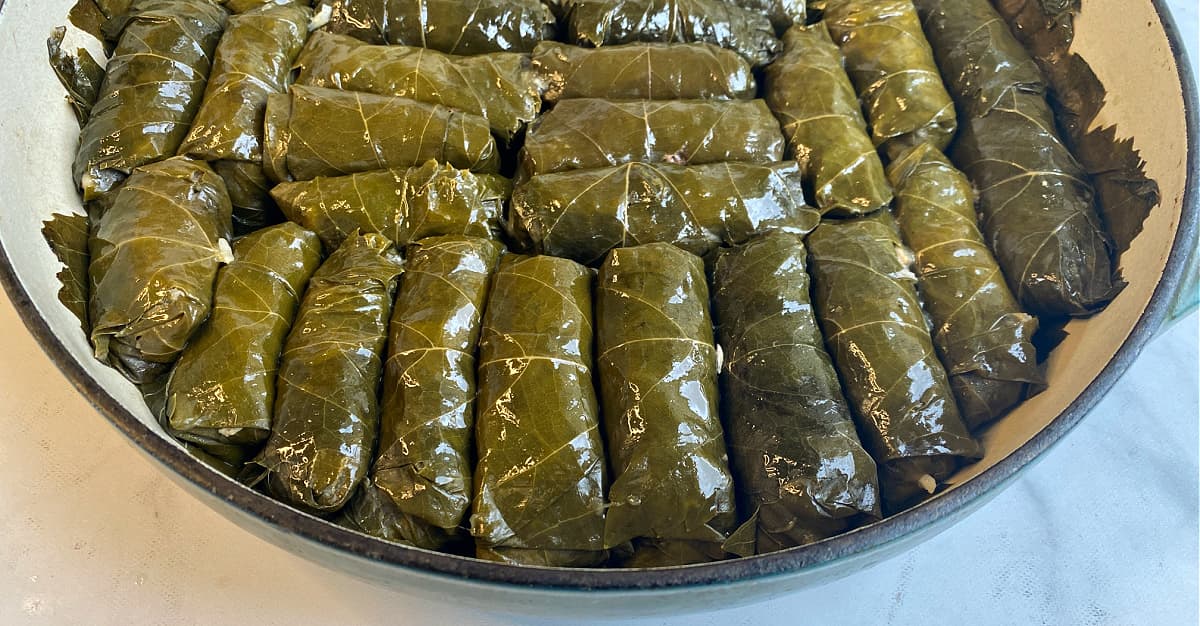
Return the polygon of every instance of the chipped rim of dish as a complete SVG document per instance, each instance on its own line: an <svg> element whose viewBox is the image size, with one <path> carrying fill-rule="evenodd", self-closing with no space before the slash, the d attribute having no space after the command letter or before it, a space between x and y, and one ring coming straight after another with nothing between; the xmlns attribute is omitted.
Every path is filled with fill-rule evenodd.
<svg viewBox="0 0 1200 626"><path fill-rule="evenodd" d="M62 373L119 431L151 457L197 487L220 498L225 504L268 524L353 556L437 575L484 583L567 591L621 591L667 589L740 582L793 573L878 549L915 531L946 519L1008 482L1073 429L1130 366L1171 313L1173 302L1188 270L1200 223L1200 102L1181 36L1163 0L1151 0L1169 43L1182 90L1187 137L1186 177L1180 221L1165 268L1152 296L1132 330L1105 368L1062 413L1017 450L951 491L884 520L814 544L763 555L718 562L669 568L590 570L506 565L402 546L357 533L296 510L227 478L137 419L81 367L40 314L16 274L7 252L0 243L0 281L27 328Z"/></svg>

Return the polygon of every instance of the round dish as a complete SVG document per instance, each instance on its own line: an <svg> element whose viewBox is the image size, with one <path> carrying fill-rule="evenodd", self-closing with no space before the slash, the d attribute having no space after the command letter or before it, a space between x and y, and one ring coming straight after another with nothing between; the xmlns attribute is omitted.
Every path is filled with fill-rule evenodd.
<svg viewBox="0 0 1200 626"><path fill-rule="evenodd" d="M1102 122L1117 124L1121 134L1136 137L1151 176L1160 183L1163 199L1123 262L1130 287L1104 314L1068 326L1069 337L1050 361L1051 388L985 434L988 457L954 477L952 489L904 513L827 541L780 553L727 562L668 569L588 571L506 566L401 547L345 530L259 495L202 464L159 430L131 385L93 359L77 324L56 300L58 265L40 239L40 223L54 211L71 211L79 204L66 170L78 129L67 108L58 104L62 93L45 64L44 36L65 14L72 1L0 0L0 80L22 88L5 94L0 138L10 149L0 156L0 184L9 208L0 217L0 278L28 327L67 376L138 448L162 465L172 479L248 530L306 557L379 583L489 607L550 614L628 614L727 607L845 574L872 564L932 535L978 507L1078 423L1134 358L1167 314L1195 241L1200 200L1197 196L1197 107L1195 89L1175 30L1161 2L1144 2L1131 6L1111 0L1094 0L1078 23L1077 49L1091 62L1110 92ZM1126 59L1146 59L1130 72ZM1154 115L1146 115L1146 101L1158 105Z"/></svg>

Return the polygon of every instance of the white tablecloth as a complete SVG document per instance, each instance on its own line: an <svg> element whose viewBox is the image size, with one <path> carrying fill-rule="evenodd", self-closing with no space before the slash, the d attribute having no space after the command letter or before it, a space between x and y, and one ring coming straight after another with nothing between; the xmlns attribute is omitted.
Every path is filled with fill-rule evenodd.
<svg viewBox="0 0 1200 626"><path fill-rule="evenodd" d="M1090 624L1197 624L1198 536L1198 319L1195 313L1158 338L1082 424L1011 487L969 518L910 552L855 576L742 609L645 623L672 624L853 623ZM188 496L139 455L67 383L24 330L7 299L0 297L0 519L0 623L169 623L173 624L422 623L476 624L517 623L515 618L481 613L376 588L312 564L251 536ZM1170 2L1195 50L1197 8L1194 0Z"/></svg>

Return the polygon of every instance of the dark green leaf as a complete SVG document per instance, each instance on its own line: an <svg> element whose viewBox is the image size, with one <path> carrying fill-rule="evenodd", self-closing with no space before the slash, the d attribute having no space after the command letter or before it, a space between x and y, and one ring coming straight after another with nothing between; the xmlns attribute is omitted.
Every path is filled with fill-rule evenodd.
<svg viewBox="0 0 1200 626"><path fill-rule="evenodd" d="M847 72L856 86L868 118L874 143L892 159L909 146L927 142L942 150L948 146L957 128L954 105L944 85L912 0L827 0L824 21L844 55Z"/></svg>
<svg viewBox="0 0 1200 626"><path fill-rule="evenodd" d="M68 21L77 28L91 35L98 41L109 44L105 39L103 26L110 16L105 13L95 0L79 0L70 10L68 14ZM122 4L126 5L123 9L127 9L130 0L123 0Z"/></svg>
<svg viewBox="0 0 1200 626"><path fill-rule="evenodd" d="M460 530L471 501L474 447L476 375L475 349L480 335L481 320L490 280L503 248L492 240L459 236L425 239L411 246L389 331L389 351L384 374L380 444L371 474L379 497L392 500L398 512L384 523L390 528L385 533L429 549L439 549Z"/></svg>
<svg viewBox="0 0 1200 626"><path fill-rule="evenodd" d="M612 250L600 270L597 293L597 358L609 457L614 473L604 542L611 548L635 538L711 543L716 553L736 523L735 496L718 409L717 386L718 355L714 342L705 274L701 258L668 244L653 244Z"/></svg>
<svg viewBox="0 0 1200 626"><path fill-rule="evenodd" d="M606 557L604 534L605 457L599 430L597 401L592 381L592 271L564 258L505 255L493 280L484 319L479 351L476 448L479 452L471 524L479 558L515 563L570 566L601 563Z"/></svg>
<svg viewBox="0 0 1200 626"><path fill-rule="evenodd" d="M123 20L119 43L106 68L106 77L80 138L80 147L75 159L73 173L76 183L82 188L85 201L91 201L113 190L136 167L175 156L201 103L213 55L225 23L226 11L210 0L136 0Z"/></svg>
<svg viewBox="0 0 1200 626"><path fill-rule="evenodd" d="M770 21L766 16L724 0L560 0L569 42L588 47L641 42L686 43L709 43L736 51L755 66L762 66L772 61L778 52L779 44Z"/></svg>
<svg viewBox="0 0 1200 626"><path fill-rule="evenodd" d="M981 458L984 452L965 427L954 400L946 372L938 360L915 287L915 278L901 257L906 255L889 212L879 212L873 216L840 222L827 220L808 237L816 312L864 442L878 465L885 514L894 514L930 494L965 461Z"/></svg>
<svg viewBox="0 0 1200 626"><path fill-rule="evenodd" d="M879 518L880 512L875 462L863 448L812 310L805 246L800 234L774 232L721 252L716 259L713 282L718 341L725 355L721 382L722 409L744 512L755 512L749 555L806 544L840 532L856 517ZM738 553L735 545L726 548Z"/></svg>
<svg viewBox="0 0 1200 626"><path fill-rule="evenodd" d="M67 91L67 100L71 105L81 126L87 122L104 78L104 70L86 49L82 48L77 49L74 54L61 50L66 31L65 27L55 28L47 42L50 63L60 82Z"/></svg>
<svg viewBox="0 0 1200 626"><path fill-rule="evenodd" d="M479 175L430 161L419 167L375 171L330 178L319 177L310 181L280 184L271 191L287 218L317 232L329 248L337 247L354 230L382 233L402 247L425 237L444 235L461 235L496 238L504 207L512 188L508 180L494 175Z"/></svg>
<svg viewBox="0 0 1200 626"><path fill-rule="evenodd" d="M533 53L533 65L547 87L545 98L550 102L578 98L606 98L615 100L738 99L752 99L756 92L755 78L747 62L735 53L709 44L633 44L590 49L553 42L542 42Z"/></svg>
<svg viewBox="0 0 1200 626"><path fill-rule="evenodd" d="M433 159L461 168L484 173L496 173L499 168L499 157L489 126L483 118L445 107L402 98L298 85L292 87L289 95L273 95L269 98L264 129L264 163L268 176L277 182L293 180L310 180L319 176L335 176L365 171L419 165Z"/></svg>
<svg viewBox="0 0 1200 626"><path fill-rule="evenodd" d="M1031 343L1038 326L1036 319L1022 311L976 224L975 195L969 180L932 146L924 144L905 152L889 166L889 175L896 190L896 217L905 243L914 250L919 291L932 322L934 343L948 372L965 423L974 430L1006 413L1031 391L1037 391L1046 383L1037 366L1037 351Z"/></svg>
<svg viewBox="0 0 1200 626"><path fill-rule="evenodd" d="M763 101L705 101L615 102L599 99L574 99L560 102L531 127L522 154L522 173L529 176L578 169L598 168L638 162L692 165L730 161L772 163L782 159L784 143L778 123Z"/></svg>
<svg viewBox="0 0 1200 626"><path fill-rule="evenodd" d="M806 181L813 190L814 201L823 212L836 215L853 215L872 212L886 206L892 200L892 191L886 179L881 161L869 137L856 93L843 68L843 58L822 23L811 27L794 26L784 34L784 54L765 70L766 100L782 124L789 146L790 156L798 161Z"/></svg>
<svg viewBox="0 0 1200 626"><path fill-rule="evenodd" d="M415 46L433 49L452 54L468 55L492 52L529 52L541 40L555 38L555 20L549 9L538 0L481 0L465 6L460 0L322 0L317 10L327 7L332 11L327 28L332 33L349 35L369 43Z"/></svg>
<svg viewBox="0 0 1200 626"><path fill-rule="evenodd" d="M321 260L321 245L315 234L289 222L245 236L233 247L234 261L217 274L212 315L183 352L170 377L166 394L166 418L173 435L227 459L230 449L236 453L236 462L244 461L270 435L278 359L304 289Z"/></svg>
<svg viewBox="0 0 1200 626"><path fill-rule="evenodd" d="M724 244L743 243L756 233L779 229L806 235L821 220L817 210L805 204L798 166L794 163L759 165L747 163L720 163L692 166L633 163L621 166L535 176L515 189L511 216L518 239L526 240L539 253L568 257L587 264L598 263L610 249L654 242L672 243L701 256Z"/></svg>
<svg viewBox="0 0 1200 626"><path fill-rule="evenodd" d="M301 84L409 98L417 101L443 105L483 117L497 134L510 142L540 112L542 87L527 54L497 53L466 57L453 56L426 49L401 46L373 46L349 37L318 31L311 36L295 65L300 71L297 83Z"/></svg>
<svg viewBox="0 0 1200 626"><path fill-rule="evenodd" d="M119 190L112 205L99 220L90 242L90 304L91 336L97 359L108 362L136 383L149 382L170 368L198 327L209 317L214 281L220 265L231 260L228 240L231 235L231 208L223 182L206 164L183 158L173 158L137 169Z"/></svg>
<svg viewBox="0 0 1200 626"><path fill-rule="evenodd" d="M65 266L55 275L61 284L58 294L59 301L78 318L85 333L90 335L90 328L88 322L88 309L89 221L87 215L75 214L54 214L50 220L46 220L43 224L42 234L57 258Z"/></svg>
<svg viewBox="0 0 1200 626"><path fill-rule="evenodd" d="M271 436L255 462L263 468L270 493L300 508L322 513L334 512L343 507L367 473L378 432L378 396L388 321L401 265L391 242L379 234L353 235L327 259L312 277L282 352Z"/></svg>

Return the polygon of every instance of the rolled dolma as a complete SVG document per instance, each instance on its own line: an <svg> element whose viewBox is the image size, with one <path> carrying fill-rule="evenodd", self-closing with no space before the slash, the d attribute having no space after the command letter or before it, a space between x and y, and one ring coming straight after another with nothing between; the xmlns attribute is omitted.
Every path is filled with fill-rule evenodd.
<svg viewBox="0 0 1200 626"><path fill-rule="evenodd" d="M949 374L949 379L965 423L973 430L999 417L1044 383L1032 338L1038 327L1037 320L1022 311L1005 282L1003 275L977 226L974 192L969 181L934 147L924 143L907 151L889 166L889 175L896 190L895 216L905 242L915 253L919 292L932 322L934 343Z"/></svg>
<svg viewBox="0 0 1200 626"><path fill-rule="evenodd" d="M604 536L609 547L637 538L657 541L714 544L717 552L736 522L735 498L718 408L717 386L718 356L714 342L704 265L700 258L668 244L653 244L612 250L599 271L597 294L597 360L608 452L614 475Z"/></svg>
<svg viewBox="0 0 1200 626"><path fill-rule="evenodd" d="M225 179L234 207L234 222L239 232L250 232L277 221L271 206L262 171L263 152L262 147L263 122L268 96L285 92L292 64L308 35L307 27L312 11L297 4L268 4L230 18L216 54L203 102L179 153L210 161L230 161L216 170Z"/></svg>
<svg viewBox="0 0 1200 626"><path fill-rule="evenodd" d="M562 0L568 42L587 47L596 47L637 42L686 43L708 43L736 51L755 66L762 66L772 61L778 51L779 44L770 21L766 16L724 0Z"/></svg>
<svg viewBox="0 0 1200 626"><path fill-rule="evenodd" d="M794 26L785 33L783 55L765 70L765 100L781 123L788 141L789 155L798 161L805 178L812 187L815 203L823 212L838 215L854 215L872 212L888 205L893 196L880 159L866 131L866 126L856 93L844 70L841 53L831 39L823 22L812 26Z"/></svg>
<svg viewBox="0 0 1200 626"><path fill-rule="evenodd" d="M1005 19L1012 33L1027 49L1041 71L1052 95L1051 101L1060 135L1089 178L1096 195L1096 207L1107 232L1111 238L1118 258L1142 232L1144 223L1152 210L1162 202L1162 194L1157 182L1146 175L1146 163L1131 137L1121 137L1116 127L1098 119L1109 100L1108 91L1087 60L1078 53L1075 44L1076 22L1083 14L1082 0L1033 1L1029 0L995 0L995 9Z"/></svg>
<svg viewBox="0 0 1200 626"><path fill-rule="evenodd" d="M843 52L847 72L856 86L868 118L874 143L892 159L908 147L927 142L942 150L948 146L956 131L956 115L954 105L944 85L912 0L827 0L823 21Z"/></svg>
<svg viewBox="0 0 1200 626"><path fill-rule="evenodd" d="M231 207L223 182L205 163L183 158L173 158L136 169L116 194L113 202L95 226L89 244L91 261L89 266L91 339L97 359L110 363L135 383L148 383L168 370L199 326L209 317L218 267L232 260L228 242L231 235Z"/></svg>
<svg viewBox="0 0 1200 626"><path fill-rule="evenodd" d="M234 261L218 272L211 318L184 350L167 383L165 415L173 435L239 465L270 435L279 357L305 287L321 261L321 244L315 234L291 222L257 231L239 240L233 248ZM225 452L236 451L235 459Z"/></svg>
<svg viewBox="0 0 1200 626"><path fill-rule="evenodd" d="M430 549L439 549L458 533L471 502L474 449L476 369L475 352L489 281L501 254L501 245L493 240L458 236L425 239L408 248L406 267L389 327L389 348L383 384L380 444L371 474L373 486L380 496L390 499L398 514L382 518L390 528L385 534Z"/></svg>
<svg viewBox="0 0 1200 626"><path fill-rule="evenodd" d="M295 65L300 71L297 82L301 84L409 98L417 101L443 105L483 117L497 134L509 142L528 123L535 119L541 107L541 82L531 66L528 54L500 53L465 57L453 56L416 47L369 45L350 37L317 31L310 38Z"/></svg>
<svg viewBox="0 0 1200 626"><path fill-rule="evenodd" d="M638 162L690 165L731 161L770 163L782 160L784 143L778 123L763 101L645 101L615 102L599 99L563 100L531 126L522 153L522 174L529 176L576 169L598 168Z"/></svg>
<svg viewBox="0 0 1200 626"><path fill-rule="evenodd" d="M1123 287L1112 258L1114 247L1097 214L1093 190L1085 172L1057 134L1054 117L1044 94L1045 85L1037 68L988 2L977 0L953 2L919 1L937 58L947 72L954 97L963 110L969 112L950 156L956 166L963 170L978 189L982 231L1020 304L1032 314L1051 316L1087 316L1101 310Z"/></svg>
<svg viewBox="0 0 1200 626"><path fill-rule="evenodd" d="M430 160L419 167L372 171L337 177L319 177L309 181L282 183L271 190L272 195L288 219L315 231L330 250L338 247L344 239L357 230L382 233L401 247L426 237L442 235L466 235L496 239L505 204L510 194L511 184L506 178L494 175L478 175Z"/></svg>
<svg viewBox="0 0 1200 626"><path fill-rule="evenodd" d="M724 248L715 260L713 291L718 341L725 357L721 380L722 409L728 433L730 458L737 477L743 513L749 514L753 532L752 547L745 555L774 551L802 545L837 534L860 520L880 517L879 491L875 463L863 447L813 313L803 236L774 231L735 248Z"/></svg>
<svg viewBox="0 0 1200 626"><path fill-rule="evenodd" d="M606 471L593 378L592 271L569 260L547 256L531 257L506 255L492 281L479 347L476 447L478 453L471 525L479 558L515 563L567 566L598 565L606 559L604 534Z"/></svg>
<svg viewBox="0 0 1200 626"><path fill-rule="evenodd" d="M1012 34L989 0L914 0L947 87L968 117L977 117L987 114L1005 93L1013 89L1034 93L1044 93L1045 82L1036 64Z"/></svg>
<svg viewBox="0 0 1200 626"><path fill-rule="evenodd" d="M265 166L268 176L275 181L310 180L319 176L334 176L372 170L419 165L431 159L472 171L495 173L499 167L499 157L489 126L483 118L444 107L403 98L296 85L288 93L269 96L264 131Z"/></svg>
<svg viewBox="0 0 1200 626"><path fill-rule="evenodd" d="M467 5L458 0L321 0L318 10L328 7L331 11L327 28L330 32L348 35L370 43L424 47L452 54L469 55L493 52L529 52L541 39L554 39L556 22L550 10L538 0L481 0Z"/></svg>
<svg viewBox="0 0 1200 626"><path fill-rule="evenodd" d="M210 0L137 0L117 23L123 26L118 44L106 67L106 74L90 116L80 135L80 145L74 161L73 175L87 202L111 191L137 167L175 156L201 103L212 61L227 15L224 9Z"/></svg>
<svg viewBox="0 0 1200 626"><path fill-rule="evenodd" d="M965 461L981 458L984 452L965 427L952 394L945 369L938 360L915 287L916 279L908 268L908 251L903 248L890 213L880 212L872 216L853 220L824 222L808 238L813 286L813 299L819 321L866 446L877 462L885 514L896 513L930 494Z"/></svg>
<svg viewBox="0 0 1200 626"><path fill-rule="evenodd" d="M1042 95L1009 90L986 116L968 119L955 145L952 160L968 175L978 190L983 231L1017 298L1031 313L1053 316L1087 316L1101 310L1125 285L1114 273L1113 246L1097 215L1093 191L1086 174L1056 134L1053 114Z"/></svg>
<svg viewBox="0 0 1200 626"><path fill-rule="evenodd" d="M657 242L671 243L699 255L705 255L723 244L743 243L756 233L778 229L801 234L809 233L820 221L819 213L805 203L800 172L795 162L764 165L732 162L690 166L636 163L606 168L537 175L515 188L510 216L515 235L540 253L571 258L586 264L598 263L613 248Z"/></svg>
<svg viewBox="0 0 1200 626"><path fill-rule="evenodd" d="M554 42L541 42L535 50L532 59L533 66L546 86L545 99L550 102L578 98L606 98L615 100L748 99L755 98L757 85L749 64L734 52L709 44L674 44L646 43L588 49Z"/></svg>
<svg viewBox="0 0 1200 626"><path fill-rule="evenodd" d="M362 234L347 239L316 271L308 286L281 356L271 435L255 462L264 469L263 477L271 494L298 507L322 514L340 510L366 475L378 433L378 393L389 318L401 265L391 241L379 234Z"/></svg>

